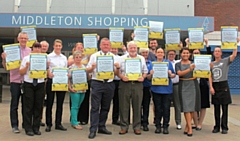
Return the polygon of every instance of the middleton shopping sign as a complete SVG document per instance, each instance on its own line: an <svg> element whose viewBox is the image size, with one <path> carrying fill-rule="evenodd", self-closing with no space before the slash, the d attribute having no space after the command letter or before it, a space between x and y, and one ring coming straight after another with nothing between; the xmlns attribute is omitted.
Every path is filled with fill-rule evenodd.
<svg viewBox="0 0 240 141"><path fill-rule="evenodd" d="M122 27L126 29L132 29L136 26L148 26L148 21L159 21L164 22L164 28L181 28L181 30L186 30L189 28L194 28L203 27L207 31L214 31L214 17L204 17L182 16L143 16L139 16L131 15L133 16L125 15L98 15L76 14L28 14L24 13L24 14L9 13L7 14L0 14L0 27L17 27L24 26L35 25L39 28L78 28L101 29L106 29L110 27Z"/></svg>

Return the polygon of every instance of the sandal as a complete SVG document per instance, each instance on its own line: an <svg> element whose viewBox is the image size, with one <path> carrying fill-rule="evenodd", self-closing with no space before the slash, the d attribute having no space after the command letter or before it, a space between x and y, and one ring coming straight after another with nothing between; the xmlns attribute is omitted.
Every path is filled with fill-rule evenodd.
<svg viewBox="0 0 240 141"><path fill-rule="evenodd" d="M72 125L73 128L78 130L82 130L83 128L79 125Z"/></svg>

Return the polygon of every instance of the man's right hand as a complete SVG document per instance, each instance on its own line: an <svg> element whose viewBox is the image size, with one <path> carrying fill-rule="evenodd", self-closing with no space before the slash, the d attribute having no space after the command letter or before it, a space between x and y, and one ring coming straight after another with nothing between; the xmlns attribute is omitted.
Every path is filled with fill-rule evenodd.
<svg viewBox="0 0 240 141"><path fill-rule="evenodd" d="M2 59L4 59L5 60L7 55L4 51L1 55Z"/></svg>

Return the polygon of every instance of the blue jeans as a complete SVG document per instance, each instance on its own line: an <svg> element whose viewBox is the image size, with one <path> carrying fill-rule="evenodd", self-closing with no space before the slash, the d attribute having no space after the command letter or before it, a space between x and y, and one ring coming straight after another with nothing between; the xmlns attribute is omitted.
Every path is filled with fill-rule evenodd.
<svg viewBox="0 0 240 141"><path fill-rule="evenodd" d="M170 116L170 109L172 97L172 94L161 94L152 92L154 105L155 107L155 119L156 117L155 124L156 128L160 128L161 126L160 120L162 116L163 118L163 128L167 128L169 126Z"/></svg>
<svg viewBox="0 0 240 141"><path fill-rule="evenodd" d="M23 99L21 94L20 87L21 84L19 83L15 83L11 82L10 85L11 98L10 111L10 116L11 124L12 128L17 127L18 127L19 122L18 117L18 107L20 96L21 98L21 102L23 103ZM23 115L23 108L22 109L22 117ZM23 104L21 105L23 106ZM23 126L23 123L22 124Z"/></svg>
<svg viewBox="0 0 240 141"><path fill-rule="evenodd" d="M78 125L78 121L77 120L79 108L81 104L82 103L85 96L85 93L74 93L70 92L71 104L71 112L70 110L71 114L71 125Z"/></svg>

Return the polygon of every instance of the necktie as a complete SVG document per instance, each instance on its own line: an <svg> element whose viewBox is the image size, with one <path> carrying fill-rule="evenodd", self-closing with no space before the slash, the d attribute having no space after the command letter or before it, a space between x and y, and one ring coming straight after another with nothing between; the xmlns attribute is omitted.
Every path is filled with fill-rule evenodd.
<svg viewBox="0 0 240 141"><path fill-rule="evenodd" d="M38 82L38 79L35 79L34 77L33 82L33 86L37 86Z"/></svg>

